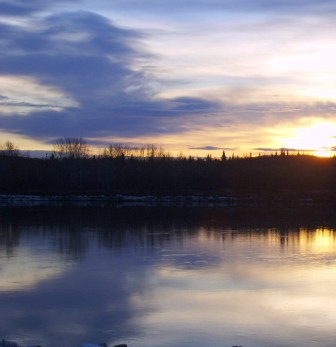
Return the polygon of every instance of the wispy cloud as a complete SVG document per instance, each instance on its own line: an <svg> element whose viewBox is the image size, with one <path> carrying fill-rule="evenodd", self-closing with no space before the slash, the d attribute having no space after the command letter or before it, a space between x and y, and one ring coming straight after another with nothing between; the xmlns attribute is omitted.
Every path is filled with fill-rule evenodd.
<svg viewBox="0 0 336 347"><path fill-rule="evenodd" d="M168 100L155 98L148 86L151 78L143 72L134 70L133 65L135 60L147 57L147 53L138 48L137 43L141 36L138 32L119 28L103 17L89 12L62 13L40 21L40 28L29 31L3 24L3 29L12 34L9 43L7 38L0 41L0 45L6 46L6 51L0 58L0 74L9 74L17 76L30 76L38 80L41 85L53 86L78 103L79 107L66 107L59 112L47 110L31 112L25 118L14 114L1 120L1 128L28 135L49 138L69 135L75 133L84 136L110 135L123 133L129 135L162 132L178 131L175 122L173 130L166 123L163 128L161 119L167 117L177 117L181 114L208 112L219 107L216 103L199 98L179 98ZM29 102L12 102L4 95L2 104L8 106L34 106ZM75 42L65 35L77 35ZM46 104L34 104L38 108L47 108Z"/></svg>
<svg viewBox="0 0 336 347"><path fill-rule="evenodd" d="M223 150L234 151L240 149L236 147L220 147L208 145L209 146L195 147L189 147L189 149L195 150L199 150L212 151Z"/></svg>
<svg viewBox="0 0 336 347"><path fill-rule="evenodd" d="M276 12L278 15L284 13L288 15L292 15L315 11L315 13L330 13L330 11L336 9L336 3L332 0L325 0L321 1L311 0L299 0L295 1L287 0L224 0L174 0L167 2L161 2L153 0L144 0L140 1L134 0L114 0L115 6L125 7L126 5L131 11L138 10L145 11L148 7L153 11L160 12L164 12L169 9L173 9L190 13L202 11L215 11L254 12ZM105 1L99 0L97 1L102 3Z"/></svg>
<svg viewBox="0 0 336 347"><path fill-rule="evenodd" d="M253 150L265 152L274 152L289 151L291 152L295 151L295 152L299 151L306 152L312 152L313 150L302 149L294 148L288 148L284 147L280 148L266 148L260 147L258 148L254 148Z"/></svg>
<svg viewBox="0 0 336 347"><path fill-rule="evenodd" d="M28 1L24 0L2 0L0 3L0 11L1 15L20 16L43 11L43 10L53 8L56 4L56 2L41 0L32 0ZM58 5L64 3L80 3L80 0L58 0L57 3Z"/></svg>
<svg viewBox="0 0 336 347"><path fill-rule="evenodd" d="M336 72L332 58L335 54L335 40L332 34L336 28L333 16L336 12L336 1L242 0L174 0L167 2L148 0L116 0L109 2L102 0L80 0L44 1L5 0L0 3L0 114L0 130L4 133L13 133L46 142L62 136L84 136L99 144L117 138L131 143L147 138L160 144L160 139L165 138L167 143L183 143L183 150L221 150L224 143L227 150L280 148L284 143L275 144L269 130L283 125L283 134L288 126L300 126L300 119L314 118L334 120L336 110L334 79Z"/></svg>

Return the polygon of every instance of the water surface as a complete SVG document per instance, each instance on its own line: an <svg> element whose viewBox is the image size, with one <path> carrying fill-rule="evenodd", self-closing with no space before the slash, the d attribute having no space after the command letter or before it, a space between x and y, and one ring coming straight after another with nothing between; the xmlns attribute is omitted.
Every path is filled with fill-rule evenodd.
<svg viewBox="0 0 336 347"><path fill-rule="evenodd" d="M0 208L0 337L15 340L24 344L41 344L47 347L64 347L77 346L83 342L127 343L131 347L199 347L203 346L226 347L241 345L245 347L288 346L335 346L336 304L336 240L335 236L336 220L332 210L319 211L310 207L281 209L241 208L96 207L57 206Z"/></svg>

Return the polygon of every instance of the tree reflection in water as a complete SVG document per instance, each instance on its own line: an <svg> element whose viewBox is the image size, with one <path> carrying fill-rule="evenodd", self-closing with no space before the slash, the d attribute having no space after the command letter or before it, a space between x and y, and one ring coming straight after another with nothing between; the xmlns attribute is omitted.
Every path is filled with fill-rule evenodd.
<svg viewBox="0 0 336 347"><path fill-rule="evenodd" d="M111 344L127 342L129 346L198 346L210 343L214 346L231 346L238 343L247 346L314 346L317 340L324 346L331 346L335 337L332 327L334 316L331 309L336 303L327 288L336 283L332 275L335 268L335 233L336 219L332 210L325 209L321 211L308 207L274 209L246 208L219 208L117 207L40 206L0 208L0 299L1 311L0 324L5 338L16 340L20 342L55 347L61 344L66 347L75 346L82 342L107 342Z"/></svg>

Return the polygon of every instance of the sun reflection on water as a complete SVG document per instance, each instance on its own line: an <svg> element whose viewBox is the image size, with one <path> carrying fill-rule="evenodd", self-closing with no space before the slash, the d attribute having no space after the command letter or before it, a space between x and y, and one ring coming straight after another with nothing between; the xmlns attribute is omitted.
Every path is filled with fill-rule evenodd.
<svg viewBox="0 0 336 347"><path fill-rule="evenodd" d="M301 228L289 230L272 229L226 230L222 232L201 228L196 238L191 238L180 251L185 255L187 247L189 254L218 255L217 262L208 262L208 266L190 267L186 257L179 257L179 250L175 252L173 259L165 258L166 264L157 265L153 274L158 285L151 288L150 295L141 295L133 298L136 305L148 302L154 310L141 318L141 324L145 329L149 327L160 333L164 345L177 345L180 338L188 332L202 342L206 342L205 336L221 336L228 346L239 344L251 346L304 346L315 346L315 342L326 345L327 338L323 336L333 334L336 317L334 310L336 303L333 293L330 289L336 285L335 273L336 269L335 235L334 230L321 228L313 229ZM192 345L191 339L185 342L187 347Z"/></svg>
<svg viewBox="0 0 336 347"><path fill-rule="evenodd" d="M336 241L334 228L289 226L285 217L280 224L270 223L271 227L241 226L241 221L215 223L207 216L202 223L187 222L161 223L162 213L159 223L144 227L143 224L107 224L99 229L84 228L85 223L79 223L78 234L62 226L59 233L55 233L55 227L45 228L42 235L39 230L27 232L27 228L17 235L17 242L11 248L4 243L0 248L0 302L5 313L0 321L2 327L7 324L7 332L16 333L18 327L28 336L34 338L43 332L39 340L52 347L62 339L62 345L70 347L85 336L87 341L99 341L102 337L110 345L121 343L141 347L196 347L207 345L214 347L230 347L236 345L252 347L299 347L334 346L336 318L336 299L332 290L336 285ZM34 329L27 322L33 313L36 323ZM71 235L72 247L54 247L67 243ZM18 323L16 313L25 318ZM79 253L82 257L74 257L72 253ZM44 237L47 229L50 237Z"/></svg>

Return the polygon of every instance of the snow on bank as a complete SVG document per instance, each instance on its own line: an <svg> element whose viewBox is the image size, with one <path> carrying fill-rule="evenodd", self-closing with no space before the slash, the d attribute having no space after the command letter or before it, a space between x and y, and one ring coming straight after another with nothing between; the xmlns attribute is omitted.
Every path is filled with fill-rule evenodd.
<svg viewBox="0 0 336 347"><path fill-rule="evenodd" d="M30 205L53 204L64 204L69 203L80 204L84 203L87 204L101 202L130 205L185 205L183 204L194 205L213 204L230 206L235 205L238 201L238 199L233 197L217 196L198 196L194 195L190 196L155 196L149 195L141 196L123 195L119 194L111 196L101 195L23 195L12 195L0 194L0 206L9 205Z"/></svg>

